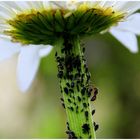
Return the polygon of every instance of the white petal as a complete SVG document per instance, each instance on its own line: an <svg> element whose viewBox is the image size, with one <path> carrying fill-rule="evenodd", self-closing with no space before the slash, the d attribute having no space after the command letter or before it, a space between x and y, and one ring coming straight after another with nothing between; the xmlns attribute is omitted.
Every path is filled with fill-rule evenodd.
<svg viewBox="0 0 140 140"><path fill-rule="evenodd" d="M118 26L116 27L119 28L122 30L129 31L138 35L140 35L140 13L135 13L137 14L134 14L128 17L127 19L128 20L124 22L120 22Z"/></svg>
<svg viewBox="0 0 140 140"><path fill-rule="evenodd" d="M28 4L28 2L26 1L5 1L5 4L10 7L16 11L18 11L22 12L26 10L31 8Z"/></svg>
<svg viewBox="0 0 140 140"><path fill-rule="evenodd" d="M6 7L10 8L8 9L13 9L21 11L19 10L21 10L19 6L17 5L15 1L3 1L0 3Z"/></svg>
<svg viewBox="0 0 140 140"><path fill-rule="evenodd" d="M52 1L42 1L43 7L49 9L51 6L50 2Z"/></svg>
<svg viewBox="0 0 140 140"><path fill-rule="evenodd" d="M40 48L39 55L41 57L43 57L48 55L51 51L53 47L50 45L45 45L41 50Z"/></svg>
<svg viewBox="0 0 140 140"><path fill-rule="evenodd" d="M34 9L38 10L39 9L44 8L43 3L42 1L28 1L26 2L30 7L30 9Z"/></svg>
<svg viewBox="0 0 140 140"><path fill-rule="evenodd" d="M118 29L114 27L114 28L111 29L110 32L113 36L117 38L122 44L132 52L135 53L138 51L138 46L137 39L135 35L135 34L132 33L127 31L123 31Z"/></svg>
<svg viewBox="0 0 140 140"><path fill-rule="evenodd" d="M14 10L13 9L8 7L4 5L3 4L1 1L0 6L0 15L7 18L7 17L11 18L9 17L14 17L12 16L16 14Z"/></svg>
<svg viewBox="0 0 140 140"><path fill-rule="evenodd" d="M10 57L14 54L20 51L21 46L19 45L21 44L13 43L11 42L6 39L4 40L5 39L0 39L0 60L2 60L6 59Z"/></svg>
<svg viewBox="0 0 140 140"><path fill-rule="evenodd" d="M138 1L118 1L116 5L113 5L117 8L116 9L120 10L118 11L128 12L129 15L138 10L139 8L140 10L140 2Z"/></svg>
<svg viewBox="0 0 140 140"><path fill-rule="evenodd" d="M32 83L34 79L38 69L40 60L39 53L40 48L42 47L39 46L31 45L26 47L27 46L22 47L21 52L19 56L18 65L17 72L18 82L20 89L22 92L26 92Z"/></svg>
<svg viewBox="0 0 140 140"><path fill-rule="evenodd" d="M66 2L64 1L58 1L60 2L54 1L50 1L52 5L53 4L55 6L57 7L55 8L66 8Z"/></svg>

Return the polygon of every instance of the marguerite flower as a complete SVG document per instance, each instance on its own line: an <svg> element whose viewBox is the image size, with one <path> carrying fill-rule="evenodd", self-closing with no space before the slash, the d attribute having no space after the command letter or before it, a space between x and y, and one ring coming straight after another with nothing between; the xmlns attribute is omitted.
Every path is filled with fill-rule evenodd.
<svg viewBox="0 0 140 140"><path fill-rule="evenodd" d="M50 2L46 1L24 1L20 2L12 1L8 1L4 2L0 2L0 59L5 59L16 53L19 53L18 68L17 67L18 82L21 90L26 91L31 84L36 74L39 64L40 58L49 54L53 46L57 45L64 38L72 36L77 36L82 37L99 33L108 30L120 41L128 48L135 53L137 50L137 44L136 35L140 33L140 25L138 24L140 20L140 15L136 14L129 17L133 12L140 8L140 2L133 2L100 1L93 1L89 2L77 1L72 2L70 1L59 1L55 2L55 1Z"/></svg>

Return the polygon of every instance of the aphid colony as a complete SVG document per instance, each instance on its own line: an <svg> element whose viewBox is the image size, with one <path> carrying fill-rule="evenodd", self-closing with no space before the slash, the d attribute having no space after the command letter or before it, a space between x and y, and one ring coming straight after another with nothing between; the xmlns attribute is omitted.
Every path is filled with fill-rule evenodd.
<svg viewBox="0 0 140 140"><path fill-rule="evenodd" d="M77 51L78 50L73 50L74 48L70 42L65 38L63 45L63 47L61 50L61 56L58 56L58 53L55 54L56 59L58 68L58 75L57 75L60 80L60 85L61 93L65 94L63 97L65 98L61 98L62 106L67 110L77 113L77 114L84 113L85 118L85 122L81 127L83 133L87 134L90 139L91 137L90 132L89 121L89 117L90 113L89 108L89 101L95 101L96 97L96 96L98 93L98 89L91 86L90 85L90 73L88 72L88 68L87 68L83 53L84 53L85 49L85 48L82 49L82 53L81 55L77 54L74 54L73 51ZM69 135L69 138L77 138L76 134L71 130L71 126L68 125L68 121L67 123L67 127L68 131L65 132ZM97 130L98 126L94 121L94 123L93 125L95 130ZM95 112L95 110L94 110L91 112L92 116ZM92 92L93 90L93 94Z"/></svg>

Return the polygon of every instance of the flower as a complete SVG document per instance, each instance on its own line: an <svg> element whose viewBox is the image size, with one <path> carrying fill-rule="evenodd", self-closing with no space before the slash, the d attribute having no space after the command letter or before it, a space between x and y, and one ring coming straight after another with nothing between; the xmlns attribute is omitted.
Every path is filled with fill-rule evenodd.
<svg viewBox="0 0 140 140"><path fill-rule="evenodd" d="M103 31L108 30L113 35L129 49L133 52L135 52L138 50L137 45L136 35L140 34L140 25L138 24L140 20L140 14L130 15L140 8L140 2L114 1L63 1L49 1L19 1L4 1L0 3L0 61L11 56L16 53L19 53L17 72L18 79L18 83L20 88L23 92L27 91L31 84L37 72L39 66L40 58L48 55L52 49L52 46L55 46L66 34L71 36L75 36L77 35L81 37L103 32Z"/></svg>

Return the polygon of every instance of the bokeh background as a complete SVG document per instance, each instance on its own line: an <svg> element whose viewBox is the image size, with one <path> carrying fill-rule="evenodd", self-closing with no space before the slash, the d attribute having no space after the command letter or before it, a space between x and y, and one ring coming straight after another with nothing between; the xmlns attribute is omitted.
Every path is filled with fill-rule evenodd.
<svg viewBox="0 0 140 140"><path fill-rule="evenodd" d="M97 138L140 138L140 52L135 54L131 53L113 37L107 33L106 34L93 37L89 39L84 40L86 48L86 52L85 56L92 76L92 83L99 88L99 93L96 101L92 103L92 107L96 108L96 112L94 116L94 120L99 124L100 129L96 132ZM61 96L59 88L59 82L57 78L57 70L56 63L54 58L55 50L53 50L50 55L42 60L39 71L35 80L32 86L29 91L25 94L21 93L18 88L17 83L16 76L17 54L10 59L0 62L0 138L67 138L65 133L66 129L66 116L60 102L60 98Z"/></svg>

